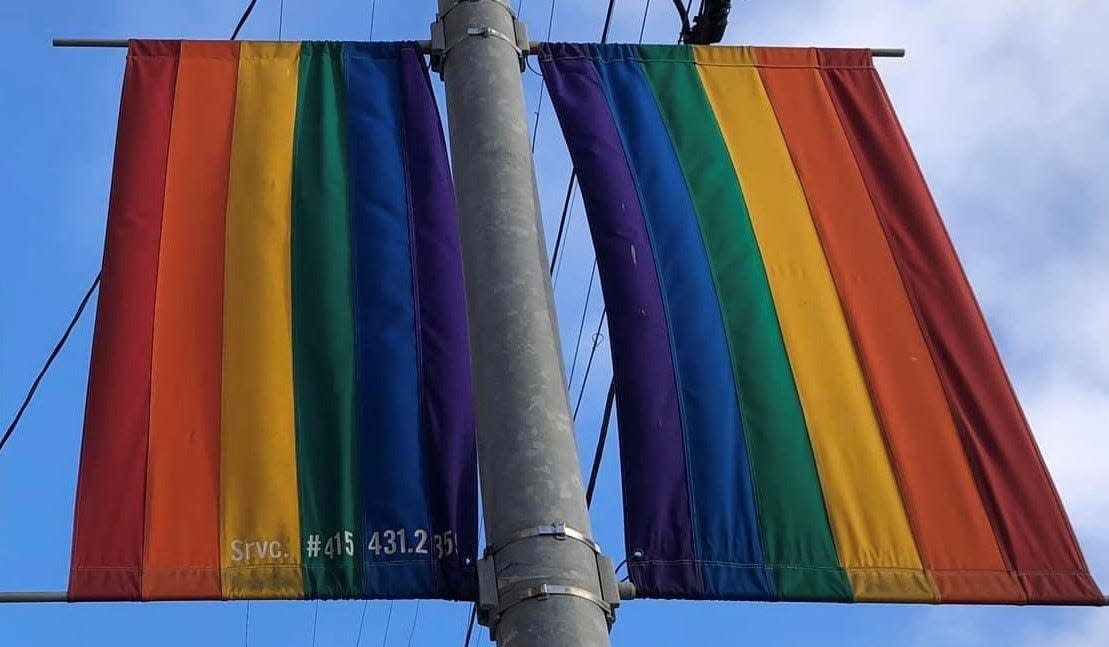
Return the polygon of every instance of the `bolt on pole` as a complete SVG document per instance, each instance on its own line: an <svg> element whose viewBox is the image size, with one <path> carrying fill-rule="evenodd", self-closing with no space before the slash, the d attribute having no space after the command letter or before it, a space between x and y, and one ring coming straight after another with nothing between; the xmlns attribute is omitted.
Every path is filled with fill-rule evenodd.
<svg viewBox="0 0 1109 647"><path fill-rule="evenodd" d="M433 50L445 83L451 154L462 242L476 403L478 453L487 541L492 559L483 560L480 614L501 647L532 645L588 647L608 646L615 579L610 561L600 556L593 543L568 400L525 113L520 57L527 47L517 36L519 26L504 0L438 0L439 20L433 27Z"/></svg>

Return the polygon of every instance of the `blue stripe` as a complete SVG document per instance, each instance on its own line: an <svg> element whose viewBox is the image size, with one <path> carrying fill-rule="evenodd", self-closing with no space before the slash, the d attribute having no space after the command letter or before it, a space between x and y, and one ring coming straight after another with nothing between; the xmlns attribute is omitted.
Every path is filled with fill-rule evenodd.
<svg viewBox="0 0 1109 647"><path fill-rule="evenodd" d="M361 496L365 535L361 538L366 596L380 598L436 597L434 554L386 554L385 531L405 530L409 549L417 529L427 530L428 508L420 439L417 331L411 263L408 198L406 191L399 48L397 43L345 43L343 57L347 91L350 193L356 357L357 418L361 475ZM370 550L367 545L376 531L383 549Z"/></svg>
<svg viewBox="0 0 1109 647"><path fill-rule="evenodd" d="M772 583L764 564L753 485L723 319L694 208L680 164L652 92L642 72L634 45L592 46L594 60L632 168L657 261L678 376L695 532L695 548L708 595L761 599L774 599ZM748 565L752 568L718 567L713 562Z"/></svg>

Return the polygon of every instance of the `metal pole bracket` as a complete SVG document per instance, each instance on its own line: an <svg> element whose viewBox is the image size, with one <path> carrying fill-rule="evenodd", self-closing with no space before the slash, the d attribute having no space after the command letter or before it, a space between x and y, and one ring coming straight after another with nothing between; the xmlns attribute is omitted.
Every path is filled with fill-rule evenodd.
<svg viewBox="0 0 1109 647"><path fill-rule="evenodd" d="M615 613L621 602L621 596L612 559L595 552L599 594L581 587L555 583L547 581L532 582L530 586L511 586L502 592L499 586L495 562L495 551L486 550L487 556L477 561L478 588L477 619L482 626L490 627L490 638L496 641L496 630L501 619L508 610L528 600L544 601L554 596L569 596L584 599L597 606L604 614L610 629L615 620ZM558 537L555 533L530 534L529 537L545 536ZM583 543L592 547L597 545L587 538ZM570 538L569 533L562 538Z"/></svg>
<svg viewBox="0 0 1109 647"><path fill-rule="evenodd" d="M534 537L549 536L560 541L568 539L574 540L584 544L597 554L601 554L601 547L584 533L561 522L556 522L552 524L526 528L511 534L499 545L491 545L486 547L485 552L487 556L493 555L513 543Z"/></svg>
<svg viewBox="0 0 1109 647"><path fill-rule="evenodd" d="M510 7L495 2L507 11L511 19L513 30L513 34L507 34L486 25L468 25L464 34L454 38L448 43L448 36L445 21L446 17L457 7L467 2L490 2L494 0L459 0L447 10L439 14L436 21L431 24L430 59L431 69L437 73L442 74L446 59L452 49L466 39L474 37L483 38L497 38L509 44L517 53L521 74L526 68L526 59L531 47L525 24L520 21Z"/></svg>

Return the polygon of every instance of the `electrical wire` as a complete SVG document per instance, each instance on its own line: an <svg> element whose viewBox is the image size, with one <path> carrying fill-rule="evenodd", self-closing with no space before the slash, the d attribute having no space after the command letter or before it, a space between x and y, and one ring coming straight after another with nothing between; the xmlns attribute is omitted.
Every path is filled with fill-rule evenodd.
<svg viewBox="0 0 1109 647"><path fill-rule="evenodd" d="M387 615L387 620L384 633L381 644L383 647L387 644L387 640L391 623L391 619L395 600L390 600Z"/></svg>
<svg viewBox="0 0 1109 647"><path fill-rule="evenodd" d="M572 418L575 421L583 399L584 392L588 382L588 377L596 351L603 339L601 331L607 313L607 309L602 311L597 327L596 331L593 336L593 342L583 377Z"/></svg>
<svg viewBox="0 0 1109 647"><path fill-rule="evenodd" d="M372 0L371 7L370 19L369 34L369 39L372 40L374 31L375 23L376 8L377 0Z"/></svg>
<svg viewBox="0 0 1109 647"><path fill-rule="evenodd" d="M574 353L571 364L571 368L568 383L568 388L572 386L580 348L580 344L591 295L597 270L597 264L595 259L590 276L584 305L583 306L576 340Z"/></svg>
<svg viewBox="0 0 1109 647"><path fill-rule="evenodd" d="M552 277L555 277L556 271L556 264L559 258L559 253L564 241L564 234L566 230L568 222L568 216L572 207L572 199L575 188L576 171L572 168L562 210L559 227L556 237L555 245L553 249L549 272Z"/></svg>
<svg viewBox="0 0 1109 647"><path fill-rule="evenodd" d="M644 11L642 19L641 26L638 37L638 42L642 43L649 11L650 10L651 0L646 0Z"/></svg>
<svg viewBox="0 0 1109 647"><path fill-rule="evenodd" d="M586 492L586 498L587 508L591 505L599 473L604 447L606 442L615 394L615 383L613 378L610 382L603 415L602 423L595 451L590 475Z"/></svg>
<svg viewBox="0 0 1109 647"><path fill-rule="evenodd" d="M0 441L0 450L1 452L17 427L45 375L67 341L76 325L79 321L91 298L101 281L101 273L98 273L82 299L68 325L33 381L20 406Z"/></svg>
<svg viewBox="0 0 1109 647"><path fill-rule="evenodd" d="M314 604L313 620L312 627L312 643L313 647L316 645L317 633L318 612L319 604L319 600L317 599Z"/></svg>
<svg viewBox="0 0 1109 647"><path fill-rule="evenodd" d="M477 607L476 602L472 607L470 612L467 629L464 642L464 647L469 647L475 624Z"/></svg>
<svg viewBox="0 0 1109 647"><path fill-rule="evenodd" d="M355 647L360 647L366 613L368 605L368 600L364 600L363 607L357 633Z"/></svg>
<svg viewBox="0 0 1109 647"><path fill-rule="evenodd" d="M249 638L250 610L251 601L247 599L246 606L245 619L244 626L243 643L243 647L247 647Z"/></svg>
<svg viewBox="0 0 1109 647"><path fill-rule="evenodd" d="M421 600L417 600L416 603L415 611L407 642L407 647L411 647L420 611Z"/></svg>
<svg viewBox="0 0 1109 647"><path fill-rule="evenodd" d="M230 40L235 40L238 36L242 28L252 13L258 0L251 0L243 12L230 37Z"/></svg>
<svg viewBox="0 0 1109 647"><path fill-rule="evenodd" d="M539 97L537 109L535 115L531 144L531 150L534 153L538 132L539 122L543 107L543 100L545 95L544 86L541 73L533 71L540 77L539 84ZM551 0L546 33L546 39L549 43L551 37L556 0ZM529 69L531 69L530 62L525 59Z"/></svg>
<svg viewBox="0 0 1109 647"><path fill-rule="evenodd" d="M284 0L280 0L279 7L279 17L278 40L281 41L283 34L283 24L284 4Z"/></svg>
<svg viewBox="0 0 1109 647"><path fill-rule="evenodd" d="M610 0L608 4L606 16L602 31L600 43L607 43L610 28L614 11L615 4L615 0Z"/></svg>

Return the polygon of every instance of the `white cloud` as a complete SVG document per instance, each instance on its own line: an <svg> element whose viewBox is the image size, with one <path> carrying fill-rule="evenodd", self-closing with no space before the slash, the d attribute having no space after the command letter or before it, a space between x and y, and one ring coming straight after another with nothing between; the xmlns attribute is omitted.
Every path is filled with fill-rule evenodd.
<svg viewBox="0 0 1109 647"><path fill-rule="evenodd" d="M1044 628L1031 631L1023 644L1029 647L1104 647L1109 646L1109 614L1098 612L1085 613L1081 620L1062 630L1055 628Z"/></svg>

